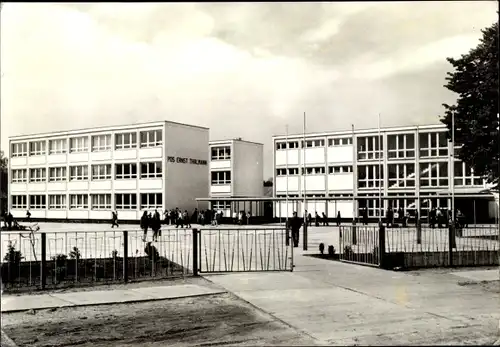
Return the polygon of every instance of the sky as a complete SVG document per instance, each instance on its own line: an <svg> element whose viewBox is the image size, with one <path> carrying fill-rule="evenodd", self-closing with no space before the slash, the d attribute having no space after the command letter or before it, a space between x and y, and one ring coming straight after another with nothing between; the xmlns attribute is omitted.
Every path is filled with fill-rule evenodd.
<svg viewBox="0 0 500 347"><path fill-rule="evenodd" d="M8 136L92 127L167 120L209 127L211 140L241 137L246 140L264 143L264 178L272 176L272 135L284 134L287 124L290 133L302 133L302 116L307 113L307 132L349 130L352 123L357 128L377 128L377 114L381 114L381 126L437 124L443 112L442 103L453 103L456 97L444 88L446 73L452 69L445 57L460 57L478 44L482 29L497 21L497 1L416 2L245 3L4 3L1 12L0 68L1 72L1 148L8 154Z"/></svg>

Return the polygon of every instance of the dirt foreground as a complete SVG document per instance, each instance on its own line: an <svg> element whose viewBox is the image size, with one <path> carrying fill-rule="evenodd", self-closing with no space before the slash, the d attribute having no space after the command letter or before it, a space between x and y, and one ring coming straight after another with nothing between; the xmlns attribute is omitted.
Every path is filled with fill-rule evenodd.
<svg viewBox="0 0 500 347"><path fill-rule="evenodd" d="M216 295L132 304L57 309L6 314L2 314L2 330L19 346L112 346L176 346L231 345L311 345L313 342L283 323L245 303L231 294Z"/></svg>

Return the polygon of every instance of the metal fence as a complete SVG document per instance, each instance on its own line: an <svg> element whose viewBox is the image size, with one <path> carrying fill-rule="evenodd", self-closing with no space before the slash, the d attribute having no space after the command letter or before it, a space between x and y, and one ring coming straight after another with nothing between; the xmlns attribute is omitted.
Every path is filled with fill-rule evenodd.
<svg viewBox="0 0 500 347"><path fill-rule="evenodd" d="M408 268L462 266L481 266L498 265L499 242L498 237L498 227L494 225L480 226L472 226L465 228L432 228L419 226L387 228L383 226L360 226L349 225L340 227L339 250L339 258L343 261L360 263L388 268Z"/></svg>
<svg viewBox="0 0 500 347"><path fill-rule="evenodd" d="M200 240L200 261L199 268L201 273L240 272L269 271L288 271L292 269L292 251L291 247L286 245L286 228L220 229L216 229L208 228L206 229L201 229L199 234Z"/></svg>
<svg viewBox="0 0 500 347"><path fill-rule="evenodd" d="M27 290L63 287L90 284L102 284L143 279L156 279L192 275L193 253L193 229L163 229L156 242L151 242L151 235L143 241L143 230L117 231L102 231L94 232L82 231L32 232L28 231L14 232L1 232L2 279L7 289Z"/></svg>

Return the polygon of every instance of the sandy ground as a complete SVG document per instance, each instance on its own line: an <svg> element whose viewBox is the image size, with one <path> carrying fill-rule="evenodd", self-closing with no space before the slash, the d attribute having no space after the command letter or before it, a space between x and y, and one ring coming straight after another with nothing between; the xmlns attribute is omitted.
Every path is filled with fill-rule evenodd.
<svg viewBox="0 0 500 347"><path fill-rule="evenodd" d="M6 314L2 314L2 328L18 346L116 346L159 346L258 345L312 345L311 341L283 323L245 303L231 294L221 294L208 296L131 304L74 308L63 308L56 310L44 310L35 312Z"/></svg>

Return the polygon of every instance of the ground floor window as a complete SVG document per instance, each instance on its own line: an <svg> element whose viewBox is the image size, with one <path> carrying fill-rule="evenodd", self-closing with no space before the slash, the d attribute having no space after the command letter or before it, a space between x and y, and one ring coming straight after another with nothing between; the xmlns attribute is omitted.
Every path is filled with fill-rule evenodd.
<svg viewBox="0 0 500 347"><path fill-rule="evenodd" d="M161 209L163 205L162 200L162 194L160 193L141 193L141 209Z"/></svg>
<svg viewBox="0 0 500 347"><path fill-rule="evenodd" d="M359 216L361 217L363 216L366 209L368 218L373 218L381 216L383 217L385 214L383 210L383 200L378 198L378 196L371 196L368 198L363 198L358 201L359 211Z"/></svg>
<svg viewBox="0 0 500 347"><path fill-rule="evenodd" d="M65 209L67 208L66 201L66 195L49 195L49 209Z"/></svg>
<svg viewBox="0 0 500 347"><path fill-rule="evenodd" d="M214 201L211 203L212 209L219 210L223 210L230 209L231 207L231 202L229 201L224 201L218 200L220 201Z"/></svg>
<svg viewBox="0 0 500 347"><path fill-rule="evenodd" d="M116 194L115 197L115 201L116 209L127 210L132 210L137 209L137 195L135 194Z"/></svg>
<svg viewBox="0 0 500 347"><path fill-rule="evenodd" d="M27 209L27 196L25 195L13 195L12 198L12 208L15 209Z"/></svg>
<svg viewBox="0 0 500 347"><path fill-rule="evenodd" d="M111 194L94 194L91 196L92 204L92 210L111 210L112 206L111 205Z"/></svg>
<svg viewBox="0 0 500 347"><path fill-rule="evenodd" d="M89 205L88 204L88 195L86 194L76 194L74 195L70 195L70 209L88 209Z"/></svg>
<svg viewBox="0 0 500 347"><path fill-rule="evenodd" d="M30 209L45 209L46 207L46 195L30 195Z"/></svg>

